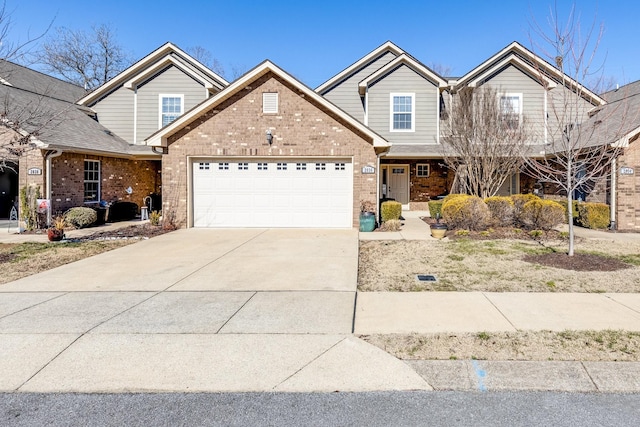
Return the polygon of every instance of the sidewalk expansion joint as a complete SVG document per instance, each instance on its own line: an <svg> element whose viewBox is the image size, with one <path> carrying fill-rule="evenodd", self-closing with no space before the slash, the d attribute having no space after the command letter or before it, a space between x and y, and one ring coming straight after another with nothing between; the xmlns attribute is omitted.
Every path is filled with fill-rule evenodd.
<svg viewBox="0 0 640 427"><path fill-rule="evenodd" d="M518 329L511 321L488 296L486 292L482 292L482 294L487 300L500 314L509 324L513 327L514 331L518 331Z"/></svg>
<svg viewBox="0 0 640 427"><path fill-rule="evenodd" d="M37 303L27 307L25 307L17 311L7 314L3 316L0 316L0 319L2 319L19 313L30 309L38 306L45 303L52 301L56 299L64 296L71 293L72 292L63 292L59 295L55 296L51 298Z"/></svg>
<svg viewBox="0 0 640 427"><path fill-rule="evenodd" d="M607 295L604 295L604 297L617 304L630 310L635 313L640 314L640 311L621 302Z"/></svg>
<svg viewBox="0 0 640 427"><path fill-rule="evenodd" d="M591 374L584 364L584 361L580 361L580 364L587 375L592 384L594 385L596 392L600 392L601 391L599 388L597 384L591 375Z"/></svg>
<svg viewBox="0 0 640 427"><path fill-rule="evenodd" d="M216 332L216 334L221 333L220 331L239 313L255 296L258 292L254 291L252 295L231 315Z"/></svg>
<svg viewBox="0 0 640 427"><path fill-rule="evenodd" d="M283 384L316 361L338 345L343 342L348 338L346 337L339 340L339 341L332 345L324 351L319 354L307 363L305 364L293 373L272 388L272 390L275 390Z"/></svg>

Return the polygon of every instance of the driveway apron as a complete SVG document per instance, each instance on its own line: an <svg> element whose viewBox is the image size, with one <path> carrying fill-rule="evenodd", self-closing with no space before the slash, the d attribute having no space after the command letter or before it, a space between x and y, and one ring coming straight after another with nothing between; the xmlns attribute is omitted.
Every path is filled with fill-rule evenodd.
<svg viewBox="0 0 640 427"><path fill-rule="evenodd" d="M332 391L337 383L343 390L390 389L429 389L423 379L398 360L351 336L357 279L358 239L357 230L284 229L184 229L156 237L0 286L0 371L13 373L0 379L0 391L44 391L111 392L126 391L317 390ZM381 366L374 374L362 362L363 355ZM318 372L325 372L323 382L313 380Z"/></svg>

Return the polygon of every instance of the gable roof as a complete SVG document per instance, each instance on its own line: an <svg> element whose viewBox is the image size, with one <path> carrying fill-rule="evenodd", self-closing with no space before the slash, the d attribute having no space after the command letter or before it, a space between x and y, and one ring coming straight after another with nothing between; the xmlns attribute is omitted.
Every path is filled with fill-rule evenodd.
<svg viewBox="0 0 640 427"><path fill-rule="evenodd" d="M448 86L448 82L435 72L405 53L402 53L393 60L370 75L361 81L358 86L359 93L363 96L368 86L379 79L383 76L401 65L405 65L412 69L419 74L436 84L440 89Z"/></svg>
<svg viewBox="0 0 640 427"><path fill-rule="evenodd" d="M149 54L119 74L78 101L81 105L91 105L121 85L132 90L137 83L144 81L170 65L174 65L209 89L221 90L229 84L226 80L180 49L174 44L168 42Z"/></svg>
<svg viewBox="0 0 640 427"><path fill-rule="evenodd" d="M558 83L565 82L568 87L573 90L579 90L581 96L594 105L603 105L605 100L553 66L523 46L519 43L514 41L504 48L454 82L455 86L462 86L472 81L476 83L479 81L479 76L488 76L487 71L492 69L496 70L496 64L499 64L508 59L512 65L516 66L529 75L533 69L536 73L535 76L539 76L539 69L545 74L545 80Z"/></svg>
<svg viewBox="0 0 640 427"><path fill-rule="evenodd" d="M58 149L71 152L81 152L114 156L118 157L157 158L150 148L145 146L143 150L134 149L124 140L111 132L91 117L87 108L76 104L77 95L85 93L84 89L28 68L6 61L0 61L0 100L6 120L19 126L18 130L24 137L28 135L38 149Z"/></svg>
<svg viewBox="0 0 640 427"><path fill-rule="evenodd" d="M382 137L323 97L277 66L269 60L266 60L236 80L220 92L204 101L146 139L147 143L152 146L168 146L167 141L170 136L191 123L221 103L244 89L254 81L268 73L272 73L300 91L306 97L321 105L333 114L343 120L351 126L370 138L374 147L387 147L391 145Z"/></svg>
<svg viewBox="0 0 640 427"><path fill-rule="evenodd" d="M391 41L387 41L377 48L337 74L316 88L315 92L322 93L350 75L365 65L372 61L386 52L390 52L398 56L405 52L393 43Z"/></svg>

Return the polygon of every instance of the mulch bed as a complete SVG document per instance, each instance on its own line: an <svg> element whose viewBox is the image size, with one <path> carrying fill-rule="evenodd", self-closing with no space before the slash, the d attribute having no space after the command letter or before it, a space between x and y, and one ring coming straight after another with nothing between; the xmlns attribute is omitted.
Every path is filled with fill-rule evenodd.
<svg viewBox="0 0 640 427"><path fill-rule="evenodd" d="M623 269L631 268L632 266L616 259L593 254L576 253L572 256L568 256L567 253L557 252L537 255L527 255L523 257L524 261L546 266L568 270L579 271L615 271ZM453 230L448 231L446 235L451 240L464 238L476 240L517 239L531 240L543 242L546 240L565 240L568 238L557 230L553 230L543 231L543 235L536 237L532 237L527 231L518 229L511 227L499 227L484 231L469 231L468 233L458 234ZM434 219L426 217L422 220L431 225L437 223ZM581 240L577 236L576 241Z"/></svg>
<svg viewBox="0 0 640 427"><path fill-rule="evenodd" d="M538 255L525 255L522 260L529 262L551 267L577 271L615 271L632 267L632 266L616 259L606 257L593 254L576 253L572 256L569 256L565 253L550 253Z"/></svg>
<svg viewBox="0 0 640 427"><path fill-rule="evenodd" d="M153 226L149 224L145 224L141 225L133 225L113 230L105 231L98 231L90 235L71 240L79 241L98 240L120 239L143 238L149 238L164 234L174 230L158 226Z"/></svg>

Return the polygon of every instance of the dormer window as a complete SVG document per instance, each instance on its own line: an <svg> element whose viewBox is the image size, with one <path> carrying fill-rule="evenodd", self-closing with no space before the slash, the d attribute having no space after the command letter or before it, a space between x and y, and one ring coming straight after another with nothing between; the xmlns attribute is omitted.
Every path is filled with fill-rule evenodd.
<svg viewBox="0 0 640 427"><path fill-rule="evenodd" d="M415 93L392 93L390 96L390 132L413 132L415 128Z"/></svg>

